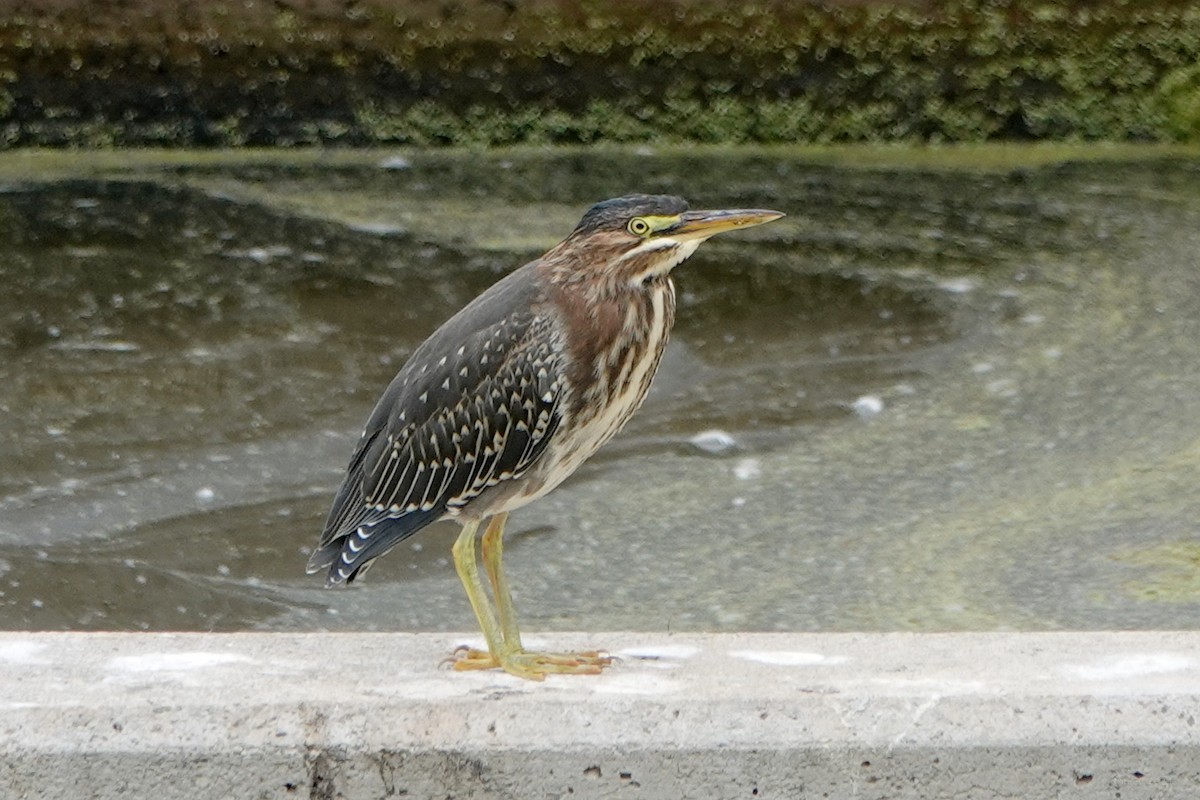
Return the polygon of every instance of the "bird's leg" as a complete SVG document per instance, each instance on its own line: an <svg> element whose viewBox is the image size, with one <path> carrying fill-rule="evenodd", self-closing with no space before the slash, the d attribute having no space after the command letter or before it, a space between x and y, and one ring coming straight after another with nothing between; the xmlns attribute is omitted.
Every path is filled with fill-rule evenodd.
<svg viewBox="0 0 1200 800"><path fill-rule="evenodd" d="M483 563L493 591L502 635L506 649L523 650L519 629L510 591L502 568L503 536L508 513L505 512L492 517L481 539Z"/></svg>
<svg viewBox="0 0 1200 800"><path fill-rule="evenodd" d="M501 651L502 635L479 575L475 552L475 538L479 521L469 521L463 524L462 531L452 547L452 554L456 569L485 638L489 652L469 651L467 656L472 660L490 660L491 663L482 667L499 665L494 656Z"/></svg>
<svg viewBox="0 0 1200 800"><path fill-rule="evenodd" d="M492 647L490 654L469 650L461 652L455 662L455 668L461 670L500 667L511 674L527 679L542 680L549 673L596 674L613 662L612 658L595 651L574 653L547 653L526 651L522 644L515 611L502 565L503 536L507 513L501 513L491 519L481 539L483 563L494 593L502 641L499 650Z"/></svg>

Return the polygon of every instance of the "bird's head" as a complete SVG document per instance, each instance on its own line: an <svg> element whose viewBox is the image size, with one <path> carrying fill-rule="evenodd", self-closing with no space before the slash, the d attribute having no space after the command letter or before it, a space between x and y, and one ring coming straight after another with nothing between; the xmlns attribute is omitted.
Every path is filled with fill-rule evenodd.
<svg viewBox="0 0 1200 800"><path fill-rule="evenodd" d="M579 280L616 289L627 286L633 287L666 278L672 269L695 252L699 244L718 233L762 224L785 216L779 211L749 209L692 211L680 197L634 194L597 203L589 209L569 236L546 256L558 264L560 278L570 281Z"/></svg>

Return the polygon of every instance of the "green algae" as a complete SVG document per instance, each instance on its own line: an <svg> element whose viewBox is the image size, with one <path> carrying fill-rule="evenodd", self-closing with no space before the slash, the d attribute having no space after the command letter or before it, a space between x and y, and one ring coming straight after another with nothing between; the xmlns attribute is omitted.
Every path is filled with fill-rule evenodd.
<svg viewBox="0 0 1200 800"><path fill-rule="evenodd" d="M1200 542L1193 538L1178 541L1161 543L1147 548L1129 551L1113 557L1118 562L1144 568L1143 575L1136 579L1127 581L1122 586L1123 590L1135 598L1151 602L1176 603L1200 603Z"/></svg>
<svg viewBox="0 0 1200 800"><path fill-rule="evenodd" d="M923 145L896 143L870 143L853 145L701 145L663 144L634 148L624 145L518 145L484 148L450 147L433 149L406 147L383 148L263 147L199 148L105 148L93 150L28 147L0 152L0 181L49 180L66 177L117 177L185 170L189 172L246 168L271 168L294 171L308 169L378 169L385 159L403 157L416 167L452 165L459 180L468 180L475 170L499 164L550 163L573 159L615 159L627 164L661 159L673 164L683 159L704 160L717 158L764 163L788 162L853 171L878 169L941 172L999 173L1075 163L1142 163L1167 160L1189 160L1200 157L1200 144L1170 143L1070 142L986 143Z"/></svg>
<svg viewBox="0 0 1200 800"><path fill-rule="evenodd" d="M1194 141L1199 135L1200 12L1194 4L1165 0L1055 3L1047 0L953 0L947 3L744 0L737 2L599 2L443 0L397 6L384 0L296 3L173 3L145 0L99 8L79 1L41 9L8 0L0 21L0 144L30 146L342 144L485 145L617 142L696 143L974 142L991 140L1130 141Z"/></svg>

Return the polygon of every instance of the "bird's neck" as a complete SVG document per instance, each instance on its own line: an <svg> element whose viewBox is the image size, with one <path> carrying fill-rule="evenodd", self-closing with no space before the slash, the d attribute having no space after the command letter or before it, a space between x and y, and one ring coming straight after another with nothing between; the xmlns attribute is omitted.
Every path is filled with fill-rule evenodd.
<svg viewBox="0 0 1200 800"><path fill-rule="evenodd" d="M594 294L571 293L570 298L555 305L568 317L564 329L570 332L565 343L568 355L568 381L574 388L570 405L572 413L585 414L611 402L611 398L629 393L623 404L630 407L619 417L626 418L641 403L668 339L675 315L675 288L668 274L650 278L636 285Z"/></svg>

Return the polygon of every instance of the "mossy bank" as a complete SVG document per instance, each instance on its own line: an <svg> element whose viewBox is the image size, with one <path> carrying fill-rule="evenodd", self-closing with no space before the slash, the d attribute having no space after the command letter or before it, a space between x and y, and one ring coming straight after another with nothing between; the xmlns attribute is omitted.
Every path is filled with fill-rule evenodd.
<svg viewBox="0 0 1200 800"><path fill-rule="evenodd" d="M415 144L587 143L596 141L737 142L971 141L1006 139L1174 141L1200 139L1200 3L1171 0L1052 1L1008 0L788 2L784 0L631 0L622 3L488 0L283 0L147 1L97 5L78 0L39 4L0 0L0 146Z"/></svg>

